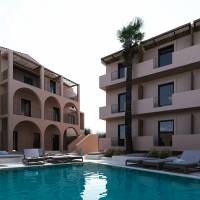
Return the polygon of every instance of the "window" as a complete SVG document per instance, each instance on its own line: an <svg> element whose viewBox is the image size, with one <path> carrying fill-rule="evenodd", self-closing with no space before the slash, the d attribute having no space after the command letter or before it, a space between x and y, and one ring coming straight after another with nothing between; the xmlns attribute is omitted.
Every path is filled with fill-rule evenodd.
<svg viewBox="0 0 200 200"><path fill-rule="evenodd" d="M56 82L52 80L50 80L50 92L56 94Z"/></svg>
<svg viewBox="0 0 200 200"><path fill-rule="evenodd" d="M25 99L21 99L21 113L25 116L31 116L31 101Z"/></svg>
<svg viewBox="0 0 200 200"><path fill-rule="evenodd" d="M30 77L24 76L24 83L31 85L33 85L33 79Z"/></svg>
<svg viewBox="0 0 200 200"><path fill-rule="evenodd" d="M60 121L60 113L59 108L53 107L53 120L56 121Z"/></svg>
<svg viewBox="0 0 200 200"><path fill-rule="evenodd" d="M165 120L163 121L159 121L158 124L158 138L159 146L172 146L172 136L174 133L174 120Z"/></svg>
<svg viewBox="0 0 200 200"><path fill-rule="evenodd" d="M166 83L168 84L163 84L158 86L158 106L161 106L159 107L163 106L172 105L172 96L174 92L174 83Z"/></svg>
<svg viewBox="0 0 200 200"><path fill-rule="evenodd" d="M125 137L126 125L124 124L119 124L118 127L118 146L124 146L125 141Z"/></svg>
<svg viewBox="0 0 200 200"><path fill-rule="evenodd" d="M118 79L126 77L125 76L126 70L126 66L124 64L120 63L118 65Z"/></svg>
<svg viewBox="0 0 200 200"><path fill-rule="evenodd" d="M166 65L172 64L172 54L174 51L174 45L170 45L170 46L162 48L163 49L159 49L158 54L158 67L162 67Z"/></svg>
<svg viewBox="0 0 200 200"><path fill-rule="evenodd" d="M118 95L118 111L121 112L125 112L126 104L126 93L122 93Z"/></svg>

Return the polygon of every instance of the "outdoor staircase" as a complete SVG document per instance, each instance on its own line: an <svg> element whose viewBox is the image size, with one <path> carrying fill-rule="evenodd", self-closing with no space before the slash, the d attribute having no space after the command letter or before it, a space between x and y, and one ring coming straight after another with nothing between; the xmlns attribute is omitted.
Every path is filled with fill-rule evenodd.
<svg viewBox="0 0 200 200"><path fill-rule="evenodd" d="M71 152L82 153L86 154L90 152L97 152L99 150L99 146L98 143L99 143L98 139L98 135L94 134L90 134L85 136L86 135L82 134L80 135L68 145L68 152Z"/></svg>

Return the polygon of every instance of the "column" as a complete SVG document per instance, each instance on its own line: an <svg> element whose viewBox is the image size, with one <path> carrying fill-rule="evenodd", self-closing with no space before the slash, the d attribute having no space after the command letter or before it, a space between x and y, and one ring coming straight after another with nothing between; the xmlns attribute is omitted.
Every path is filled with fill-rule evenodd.
<svg viewBox="0 0 200 200"><path fill-rule="evenodd" d="M8 151L12 151L13 149L13 128L15 127L12 127L12 123L13 107L13 94L14 92L12 87L13 73L13 52L9 51L8 54Z"/></svg>

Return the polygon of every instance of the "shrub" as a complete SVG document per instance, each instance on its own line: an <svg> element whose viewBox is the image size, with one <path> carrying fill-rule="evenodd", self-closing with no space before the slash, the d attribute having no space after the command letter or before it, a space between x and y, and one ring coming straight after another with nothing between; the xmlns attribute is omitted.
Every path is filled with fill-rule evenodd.
<svg viewBox="0 0 200 200"><path fill-rule="evenodd" d="M89 129L85 128L84 133L86 135L91 134L91 129L87 128Z"/></svg>
<svg viewBox="0 0 200 200"><path fill-rule="evenodd" d="M114 150L113 149L109 149L105 152L104 156L107 157L112 157L114 154Z"/></svg>
<svg viewBox="0 0 200 200"><path fill-rule="evenodd" d="M172 156L172 152L168 150L163 150L159 153L159 157L162 159Z"/></svg>
<svg viewBox="0 0 200 200"><path fill-rule="evenodd" d="M154 149L152 149L148 152L147 157L152 157L159 158L160 157L159 153L160 154L158 150Z"/></svg>
<svg viewBox="0 0 200 200"><path fill-rule="evenodd" d="M114 155L121 155L125 154L125 151L120 149L113 149L111 148L107 150L104 155L106 157L112 157Z"/></svg>

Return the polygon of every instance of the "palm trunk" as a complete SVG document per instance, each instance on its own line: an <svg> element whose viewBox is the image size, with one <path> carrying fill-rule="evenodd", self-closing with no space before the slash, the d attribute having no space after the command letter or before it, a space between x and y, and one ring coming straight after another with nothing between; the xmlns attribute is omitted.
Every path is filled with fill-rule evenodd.
<svg viewBox="0 0 200 200"><path fill-rule="evenodd" d="M133 151L132 134L132 57L130 57L129 61L127 63L127 70L126 87L126 108L125 115L126 133L126 153L132 153Z"/></svg>

